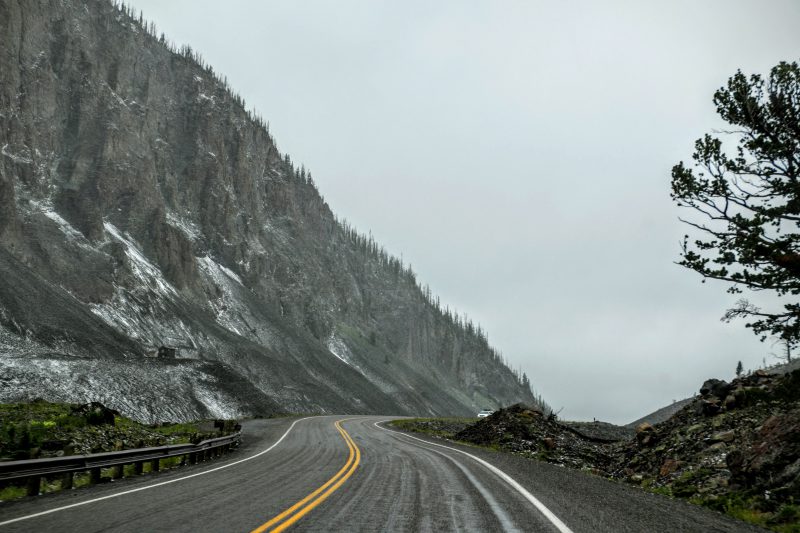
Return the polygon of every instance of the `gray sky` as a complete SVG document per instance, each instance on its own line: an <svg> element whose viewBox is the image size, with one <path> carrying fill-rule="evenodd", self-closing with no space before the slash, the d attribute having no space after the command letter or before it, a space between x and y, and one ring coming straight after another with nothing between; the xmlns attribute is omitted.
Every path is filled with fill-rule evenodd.
<svg viewBox="0 0 800 533"><path fill-rule="evenodd" d="M678 160L690 160L695 138L722 125L716 117L711 95L737 70L765 73L779 61L800 59L799 1L550 1L264 1L132 0L175 44L190 43L269 123L281 150L310 169L324 197L336 212L409 263L442 300L484 326L492 343L531 377L534 386L564 418L627 422L696 391L706 377L730 378L738 360L755 369L775 348L762 343L740 323L724 324L718 319L735 300L720 283L701 285L699 276L675 265L684 228L669 197L670 169Z"/></svg>

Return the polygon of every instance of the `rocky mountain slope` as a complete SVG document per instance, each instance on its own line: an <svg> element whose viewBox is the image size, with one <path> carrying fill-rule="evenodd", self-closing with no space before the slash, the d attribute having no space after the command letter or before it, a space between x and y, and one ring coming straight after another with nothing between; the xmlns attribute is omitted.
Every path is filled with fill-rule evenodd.
<svg viewBox="0 0 800 533"><path fill-rule="evenodd" d="M652 425L658 424L667 420L693 401L695 397L691 397L675 401L671 404L663 407L636 420L626 425L625 427L633 429L644 423L648 423Z"/></svg>
<svg viewBox="0 0 800 533"><path fill-rule="evenodd" d="M97 401L144 421L266 414L278 411L443 414L471 414L481 407L535 401L527 379L509 370L480 329L444 308L418 284L412 271L372 241L338 221L317 190L310 174L279 152L263 121L246 110L244 103L189 47L174 51L152 25L105 0L63 0L59 2L0 0L0 271L0 402L42 397L54 401Z"/></svg>

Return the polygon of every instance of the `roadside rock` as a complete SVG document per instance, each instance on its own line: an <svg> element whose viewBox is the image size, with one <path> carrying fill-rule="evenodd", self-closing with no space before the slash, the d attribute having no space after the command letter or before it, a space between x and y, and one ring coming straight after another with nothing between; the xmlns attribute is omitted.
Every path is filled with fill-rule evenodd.
<svg viewBox="0 0 800 533"><path fill-rule="evenodd" d="M723 380L713 379L709 379L703 383L700 389L700 394L705 397L712 396L718 398L722 398L726 397L732 386Z"/></svg>
<svg viewBox="0 0 800 533"><path fill-rule="evenodd" d="M761 513L778 513L783 505L790 505L800 497L800 370L782 376L759 372L738 378L729 384L720 380L707 380L700 389L701 396L663 423L653 426L643 424L637 428L636 439L608 446L615 465L611 477L647 486L679 497L690 498L721 510L732 495Z"/></svg>
<svg viewBox="0 0 800 533"><path fill-rule="evenodd" d="M82 404L75 406L71 411L72 416L85 418L90 425L115 425L115 416L119 416L119 412L108 408L101 403L97 402L89 402L91 403Z"/></svg>
<svg viewBox="0 0 800 533"><path fill-rule="evenodd" d="M517 404L505 409L498 410L492 415L466 428L455 435L456 440L487 446L493 446L556 464L580 469L597 471L607 475L610 465L610 458L605 450L604 445L582 435L575 430L558 422L552 417L546 417L540 411L521 404Z"/></svg>

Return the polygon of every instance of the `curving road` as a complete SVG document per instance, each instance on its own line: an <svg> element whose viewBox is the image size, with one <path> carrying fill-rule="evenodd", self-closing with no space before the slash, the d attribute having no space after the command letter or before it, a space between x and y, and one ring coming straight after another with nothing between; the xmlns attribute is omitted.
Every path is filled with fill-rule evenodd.
<svg viewBox="0 0 800 533"><path fill-rule="evenodd" d="M152 532L163 531L219 532L224 531L425 531L666 532L762 531L707 510L589 475L505 454L442 443L389 430L378 424L388 417L339 416L298 419L253 420L246 423L243 447L225 458L214 462L62 493L0 504L0 531Z"/></svg>

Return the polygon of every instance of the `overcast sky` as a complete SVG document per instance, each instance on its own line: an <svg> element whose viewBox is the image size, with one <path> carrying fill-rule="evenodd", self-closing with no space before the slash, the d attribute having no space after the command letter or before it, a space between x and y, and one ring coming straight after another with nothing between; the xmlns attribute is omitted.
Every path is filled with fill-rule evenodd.
<svg viewBox="0 0 800 533"><path fill-rule="evenodd" d="M716 117L711 95L737 70L765 73L780 60L800 60L800 2L792 1L496 1L263 1L133 0L175 44L191 44L269 122L280 149L311 170L321 192L336 213L405 259L445 302L485 326L491 343L530 376L534 387L563 417L626 423L668 403L693 394L707 377L731 378L737 361L752 369L777 349L761 342L740 323L725 324L718 319L735 300L718 282L701 285L699 276L674 264L685 228L676 220L680 213L669 198L670 169L677 161L690 159L695 138L722 125Z"/></svg>

